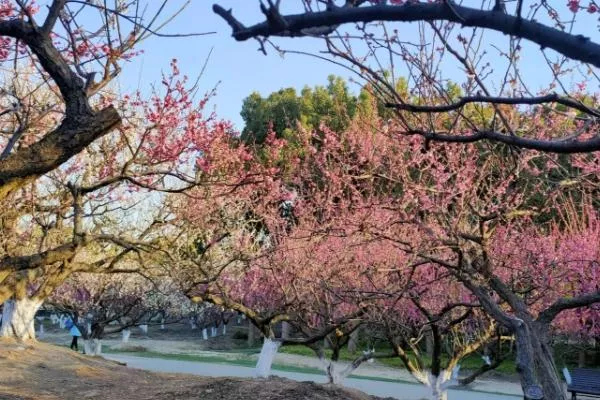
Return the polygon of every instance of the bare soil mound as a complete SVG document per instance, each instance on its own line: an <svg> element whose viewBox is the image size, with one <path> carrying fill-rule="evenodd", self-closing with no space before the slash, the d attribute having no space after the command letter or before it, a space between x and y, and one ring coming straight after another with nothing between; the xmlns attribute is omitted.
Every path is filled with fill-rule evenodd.
<svg viewBox="0 0 600 400"><path fill-rule="evenodd" d="M137 400L183 400L192 399L215 400L236 400L240 399L273 400L295 399L300 400L373 400L377 399L361 392L309 382L300 382L279 378L274 378L267 380L255 380L232 378L208 378L179 374L159 374L133 369L102 358L86 357L64 348L41 343L23 344L11 341L0 340L0 400L81 400L85 399L118 400L124 399Z"/></svg>

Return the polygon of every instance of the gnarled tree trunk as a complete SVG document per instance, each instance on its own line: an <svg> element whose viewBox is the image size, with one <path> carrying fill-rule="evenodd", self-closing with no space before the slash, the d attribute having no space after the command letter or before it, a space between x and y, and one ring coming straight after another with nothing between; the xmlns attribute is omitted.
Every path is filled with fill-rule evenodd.
<svg viewBox="0 0 600 400"><path fill-rule="evenodd" d="M548 327L538 322L532 322L528 323L524 321L515 329L515 333L517 352L517 369L520 375L522 387L524 391L530 386L540 385L545 399L566 400L566 395L562 383L556 370L552 352L552 348L549 342Z"/></svg>
<svg viewBox="0 0 600 400"><path fill-rule="evenodd" d="M0 337L7 337L14 338L18 340L35 340L36 336L35 332L34 321L35 315L44 301L34 298L25 298L17 300L9 300L4 303L3 312L2 324L0 328Z"/></svg>

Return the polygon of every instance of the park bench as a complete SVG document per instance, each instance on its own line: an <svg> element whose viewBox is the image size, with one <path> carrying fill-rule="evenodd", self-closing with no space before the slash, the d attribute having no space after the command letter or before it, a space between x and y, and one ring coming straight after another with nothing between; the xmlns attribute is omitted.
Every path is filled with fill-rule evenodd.
<svg viewBox="0 0 600 400"><path fill-rule="evenodd" d="M570 373L566 368L563 370L567 384L567 391L571 393L573 400L577 400L577 394L580 394L588 396L600 397L600 370L586 369L575 369Z"/></svg>

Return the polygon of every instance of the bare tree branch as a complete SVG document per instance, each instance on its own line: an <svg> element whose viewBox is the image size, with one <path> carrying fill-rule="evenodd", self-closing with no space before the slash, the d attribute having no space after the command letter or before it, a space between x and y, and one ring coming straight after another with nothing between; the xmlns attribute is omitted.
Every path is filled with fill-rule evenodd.
<svg viewBox="0 0 600 400"><path fill-rule="evenodd" d="M563 298L558 300L539 314L537 321L544 323L550 323L563 311L570 309L588 306L600 302L600 291L570 298Z"/></svg>
<svg viewBox="0 0 600 400"><path fill-rule="evenodd" d="M552 49L572 59L591 64L600 68L600 45L581 35L576 35L553 28L532 20L523 20L522 18L493 10L483 10L462 6L451 1L433 3L407 2L401 6L375 5L364 7L339 7L324 11L282 16L277 9L270 10L270 14L278 13L277 21L285 21L285 24L275 23L273 17L264 22L252 26L246 27L233 17L232 13L217 4L213 5L213 11L227 21L232 28L234 37L238 42L257 37L276 36L306 36L305 30L322 27L333 27L348 23L365 23L377 21L397 21L406 22L442 20L457 23L467 27L479 27L526 39L544 48Z"/></svg>

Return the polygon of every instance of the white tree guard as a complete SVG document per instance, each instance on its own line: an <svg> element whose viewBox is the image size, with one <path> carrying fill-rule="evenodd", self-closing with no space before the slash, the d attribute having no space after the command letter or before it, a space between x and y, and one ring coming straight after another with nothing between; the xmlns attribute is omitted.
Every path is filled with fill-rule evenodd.
<svg viewBox="0 0 600 400"><path fill-rule="evenodd" d="M0 327L0 337L8 337L12 336L12 329L10 326L10 322L13 318L15 306L15 300L7 300L3 303L2 324Z"/></svg>
<svg viewBox="0 0 600 400"><path fill-rule="evenodd" d="M35 324L34 326L35 315L43 303L40 299L27 299L4 301L2 324L0 326L0 337L11 337L20 340L35 340Z"/></svg>
<svg viewBox="0 0 600 400"><path fill-rule="evenodd" d="M121 331L122 335L122 342L124 343L128 343L130 338L131 332L129 329L125 329Z"/></svg>
<svg viewBox="0 0 600 400"><path fill-rule="evenodd" d="M336 385L341 385L346 377L350 374L351 368L344 368L344 366L334 361L330 361L326 370L328 377L329 383Z"/></svg>
<svg viewBox="0 0 600 400"><path fill-rule="evenodd" d="M270 375L272 364L275 357L281 344L281 342L270 339L265 337L258 360L256 367L255 376L258 378L268 378Z"/></svg>
<svg viewBox="0 0 600 400"><path fill-rule="evenodd" d="M202 334L203 340L208 340L208 333L206 328L203 328L202 330Z"/></svg>
<svg viewBox="0 0 600 400"><path fill-rule="evenodd" d="M86 355L93 356L98 356L102 354L102 344L100 340L98 339L91 339L89 340L85 340L84 343L84 352Z"/></svg>
<svg viewBox="0 0 600 400"><path fill-rule="evenodd" d="M146 324L142 324L144 325L140 325L139 328L146 337L148 333L148 325Z"/></svg>
<svg viewBox="0 0 600 400"><path fill-rule="evenodd" d="M430 371L425 372L421 371L412 374L420 382L430 389L429 400L448 400L448 388L459 385L458 380L458 374L461 366L457 366L451 371L445 370L438 376L433 375Z"/></svg>
<svg viewBox="0 0 600 400"><path fill-rule="evenodd" d="M345 365L336 361L332 361L321 358L323 368L327 375L329 383L335 385L342 385L344 381L351 373L358 368L353 367L351 363Z"/></svg>

